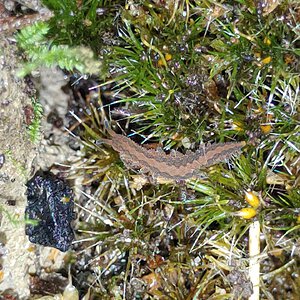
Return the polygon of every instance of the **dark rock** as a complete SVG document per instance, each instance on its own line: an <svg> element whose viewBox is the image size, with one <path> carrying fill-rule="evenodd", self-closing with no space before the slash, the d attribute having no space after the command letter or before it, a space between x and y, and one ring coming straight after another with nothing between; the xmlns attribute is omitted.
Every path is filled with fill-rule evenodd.
<svg viewBox="0 0 300 300"><path fill-rule="evenodd" d="M73 217L73 210L74 206L73 193L64 180L61 179L50 173L44 173L38 172L32 179L27 182L27 197L28 203L25 211L26 219L33 220L32 224L27 224L25 231L29 238L30 242L46 246L50 246L58 249L61 251L66 251L69 249L74 238L74 233L71 224Z"/></svg>

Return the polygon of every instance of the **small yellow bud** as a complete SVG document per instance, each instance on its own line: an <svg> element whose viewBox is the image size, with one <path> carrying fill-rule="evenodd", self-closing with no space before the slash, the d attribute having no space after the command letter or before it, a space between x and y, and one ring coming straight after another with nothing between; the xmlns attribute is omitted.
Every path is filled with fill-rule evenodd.
<svg viewBox="0 0 300 300"><path fill-rule="evenodd" d="M265 42L263 43L269 46L271 45L271 40L267 37L265 37L263 42Z"/></svg>
<svg viewBox="0 0 300 300"><path fill-rule="evenodd" d="M272 128L272 126L268 124L264 124L266 125L260 125L261 131L265 134L267 134L271 132Z"/></svg>
<svg viewBox="0 0 300 300"><path fill-rule="evenodd" d="M257 195L252 191L246 191L245 194L245 199L252 207L256 209L260 204L260 201Z"/></svg>
<svg viewBox="0 0 300 300"><path fill-rule="evenodd" d="M243 125L242 123L238 121L234 121L232 125L232 129L236 131L243 131Z"/></svg>
<svg viewBox="0 0 300 300"><path fill-rule="evenodd" d="M242 218L246 219L250 219L254 217L255 215L256 217L256 210L254 208L250 208L250 207L248 208L243 208L236 213L236 215Z"/></svg>
<svg viewBox="0 0 300 300"><path fill-rule="evenodd" d="M64 196L66 197L62 197L61 199L61 202L66 203L70 202L70 197Z"/></svg>
<svg viewBox="0 0 300 300"><path fill-rule="evenodd" d="M159 59L157 63L158 67L160 67L164 66L164 63L162 59Z"/></svg>
<svg viewBox="0 0 300 300"><path fill-rule="evenodd" d="M261 57L261 53L259 52L255 52L254 55L256 58L260 58Z"/></svg>
<svg viewBox="0 0 300 300"><path fill-rule="evenodd" d="M165 56L166 61L168 61L172 59L172 55L170 53L166 53Z"/></svg>
<svg viewBox="0 0 300 300"><path fill-rule="evenodd" d="M297 217L297 224L300 224L300 213Z"/></svg>
<svg viewBox="0 0 300 300"><path fill-rule="evenodd" d="M264 64L269 64L272 60L271 56L267 56L269 57L265 57L264 60L263 58L261 62Z"/></svg>
<svg viewBox="0 0 300 300"><path fill-rule="evenodd" d="M28 252L32 252L36 251L36 249L35 245L31 244L27 249Z"/></svg>

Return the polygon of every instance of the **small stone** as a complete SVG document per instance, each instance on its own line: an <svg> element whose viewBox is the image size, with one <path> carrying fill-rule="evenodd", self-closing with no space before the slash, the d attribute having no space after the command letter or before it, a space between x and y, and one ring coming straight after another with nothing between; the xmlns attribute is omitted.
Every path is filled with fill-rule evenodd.
<svg viewBox="0 0 300 300"><path fill-rule="evenodd" d="M31 220L32 223L26 225L25 231L29 238L30 242L41 245L53 247L64 252L69 249L74 238L74 234L71 223L74 217L73 211L74 207L74 199L72 191L65 181L48 172L46 173L38 172L32 179L27 182L27 196L28 204L25 211L26 219ZM68 198L68 202L64 200Z"/></svg>
<svg viewBox="0 0 300 300"><path fill-rule="evenodd" d="M2 168L5 162L5 155L4 154L0 154L0 170Z"/></svg>

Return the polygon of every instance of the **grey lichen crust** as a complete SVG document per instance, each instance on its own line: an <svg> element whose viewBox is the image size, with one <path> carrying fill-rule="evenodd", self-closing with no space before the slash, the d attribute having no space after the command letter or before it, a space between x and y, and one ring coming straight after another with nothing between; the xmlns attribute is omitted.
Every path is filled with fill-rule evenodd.
<svg viewBox="0 0 300 300"><path fill-rule="evenodd" d="M3 279L0 283L0 290L4 290L8 288L18 290L20 299L26 299L29 294L26 271L28 267L27 262L29 253L27 249L28 244L28 240L25 235L23 218L26 198L24 194L26 190L25 185L27 178L35 153L34 146L30 141L27 134L23 108L31 103L30 97L26 92L27 87L24 81L19 79L15 74L18 67L17 49L14 44L3 38L0 41L0 153L4 159L0 169L0 225L1 231L6 237L6 241L3 246L6 254L2 263Z"/></svg>

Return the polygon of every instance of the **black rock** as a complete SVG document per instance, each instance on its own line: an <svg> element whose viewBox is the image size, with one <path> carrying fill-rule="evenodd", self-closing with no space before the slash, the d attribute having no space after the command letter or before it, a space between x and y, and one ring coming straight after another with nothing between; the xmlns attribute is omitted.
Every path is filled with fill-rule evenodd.
<svg viewBox="0 0 300 300"><path fill-rule="evenodd" d="M38 172L34 177L27 182L27 197L28 203L25 212L26 219L32 220L31 224L26 224L25 232L29 237L30 242L59 249L61 251L66 251L69 249L74 238L74 234L71 223L74 217L73 208L74 210L74 199L72 191L63 179L61 179L50 173L44 173Z"/></svg>

